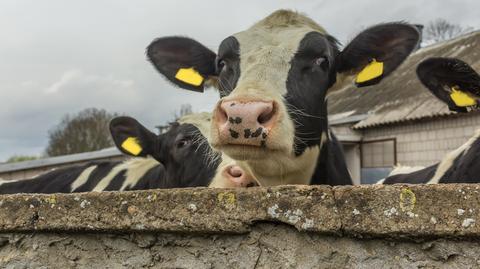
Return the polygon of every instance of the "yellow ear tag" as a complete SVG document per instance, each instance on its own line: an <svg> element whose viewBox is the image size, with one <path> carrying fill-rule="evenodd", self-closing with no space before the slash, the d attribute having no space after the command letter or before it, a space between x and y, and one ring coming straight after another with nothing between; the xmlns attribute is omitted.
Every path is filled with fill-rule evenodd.
<svg viewBox="0 0 480 269"><path fill-rule="evenodd" d="M370 80L380 77L383 73L383 62L377 62L374 58L373 61L366 66L357 76L356 81L356 83L363 83Z"/></svg>
<svg viewBox="0 0 480 269"><path fill-rule="evenodd" d="M123 149L136 156L142 151L142 147L139 144L136 137L128 137L121 145L121 146Z"/></svg>
<svg viewBox="0 0 480 269"><path fill-rule="evenodd" d="M450 89L452 90L452 91L450 95L451 98L457 106L462 107L466 107L473 106L477 104L477 101L473 98L468 95L468 94L461 91L457 88L454 87Z"/></svg>
<svg viewBox="0 0 480 269"><path fill-rule="evenodd" d="M181 81L194 86L200 86L202 83L204 79L197 71L195 71L193 67L191 68L182 68L178 70L175 76L175 78Z"/></svg>

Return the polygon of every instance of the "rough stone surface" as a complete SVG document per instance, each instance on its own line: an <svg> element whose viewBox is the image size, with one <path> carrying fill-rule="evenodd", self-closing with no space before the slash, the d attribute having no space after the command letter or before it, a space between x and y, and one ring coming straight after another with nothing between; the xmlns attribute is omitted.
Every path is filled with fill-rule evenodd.
<svg viewBox="0 0 480 269"><path fill-rule="evenodd" d="M310 230L320 232L338 232L341 227L341 223L335 208L332 189L326 186L312 187L302 186L298 187L286 186L287 187L242 189L215 189L201 188L122 192L86 193L81 194L23 195L12 195L0 196L0 231L132 231L162 231L185 232L241 233L248 231L251 224L260 221L272 221L288 223L300 230Z"/></svg>
<svg viewBox="0 0 480 269"><path fill-rule="evenodd" d="M309 232L300 233L290 226L279 224L263 224L253 225L250 233L234 235L215 235L156 233L131 233L127 234L97 233L32 233L9 233L0 235L0 264L1 268L135 268L324 268L478 268L480 264L480 242L437 239L420 242L404 241L391 241L379 239L354 239L350 237L340 237Z"/></svg>
<svg viewBox="0 0 480 269"><path fill-rule="evenodd" d="M60 195L0 195L0 268L191 268L480 268L479 194L480 185L440 185L350 186L346 187L310 186L286 186L270 188L230 189L186 189L74 194Z"/></svg>
<svg viewBox="0 0 480 269"><path fill-rule="evenodd" d="M334 187L335 198L342 221L342 229L346 234L358 236L403 237L478 237L480 233L480 186L476 184L441 184L437 185L399 185L391 186L383 185L348 187Z"/></svg>

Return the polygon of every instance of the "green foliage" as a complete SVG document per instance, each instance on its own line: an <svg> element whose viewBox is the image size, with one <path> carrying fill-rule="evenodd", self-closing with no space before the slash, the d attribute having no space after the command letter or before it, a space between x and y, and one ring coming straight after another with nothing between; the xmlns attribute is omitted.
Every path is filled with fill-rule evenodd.
<svg viewBox="0 0 480 269"><path fill-rule="evenodd" d="M27 161L38 159L40 158L39 156L35 156L19 155L15 155L13 156L12 156L5 162L9 163L13 163Z"/></svg>
<svg viewBox="0 0 480 269"><path fill-rule="evenodd" d="M68 114L64 116L59 124L49 131L49 142L45 152L49 156L57 156L85 152L94 151L113 146L114 145L109 132L109 123L112 118L118 116L117 114L108 113L105 109L88 108L72 116Z"/></svg>

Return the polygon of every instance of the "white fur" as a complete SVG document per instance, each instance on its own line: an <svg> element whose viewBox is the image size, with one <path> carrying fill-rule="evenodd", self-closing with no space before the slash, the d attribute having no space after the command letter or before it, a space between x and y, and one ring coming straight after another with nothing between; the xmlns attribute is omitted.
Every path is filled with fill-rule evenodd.
<svg viewBox="0 0 480 269"><path fill-rule="evenodd" d="M414 167L409 166L405 166L397 165L399 166L395 166L393 170L389 173L388 177L400 174L406 174L414 172L421 170L425 168L424 166L412 166Z"/></svg>
<svg viewBox="0 0 480 269"><path fill-rule="evenodd" d="M430 180L425 184L435 184L439 183L440 180L445 174L452 166L455 159L461 155L466 153L474 142L479 139L480 135L480 129L475 132L475 133L473 137L469 139L466 143L446 155L439 164L437 169L434 175L431 180Z"/></svg>
<svg viewBox="0 0 480 269"><path fill-rule="evenodd" d="M93 171L93 170L97 168L96 164L92 166L90 166L85 169L82 172L72 183L70 188L71 192L75 191L78 188L87 182L90 175Z"/></svg>
<svg viewBox="0 0 480 269"><path fill-rule="evenodd" d="M133 158L119 164L111 169L111 171L104 177L101 180L95 187L92 191L100 192L105 190L105 189L111 182L114 177L123 170L127 170L125 174L126 178L119 190L124 190L128 187L134 186L143 175L155 166L160 164L159 162L152 158Z"/></svg>
<svg viewBox="0 0 480 269"><path fill-rule="evenodd" d="M266 18L257 23L247 30L234 35L240 44L240 67L241 73L236 86L232 93L222 101L238 100L243 101L274 101L278 106L278 114L277 125L270 130L266 146L269 152L265 154L263 149L257 151L240 147L225 146L219 143L219 134L215 124L215 115L212 121L212 131L209 137L209 141L212 146L239 161L240 166L249 168L257 179L265 186L284 184L308 184L314 171L320 150L318 146L308 149L300 156L295 156L293 149L295 130L294 123L289 114L283 98L287 92L286 83L291 61L297 51L301 41L307 33L315 31L325 34L325 30L312 20L302 15L291 11L281 10L275 12Z"/></svg>
<svg viewBox="0 0 480 269"><path fill-rule="evenodd" d="M7 183L17 182L19 180L5 180L1 178L0 179L0 186Z"/></svg>
<svg viewBox="0 0 480 269"><path fill-rule="evenodd" d="M411 167L409 166L405 166L397 165L399 166L395 166L393 170L391 171L387 177L387 178L391 176L402 174L407 174L418 171L425 168L426 167L420 166L415 166ZM384 178L374 183L379 185L383 184L386 178Z"/></svg>

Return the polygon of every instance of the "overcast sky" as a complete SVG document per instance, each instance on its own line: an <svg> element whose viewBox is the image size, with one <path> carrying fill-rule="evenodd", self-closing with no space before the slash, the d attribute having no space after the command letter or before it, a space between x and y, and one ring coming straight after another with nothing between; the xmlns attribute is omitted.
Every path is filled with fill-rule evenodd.
<svg viewBox="0 0 480 269"><path fill-rule="evenodd" d="M145 59L145 47L156 37L170 35L182 35L192 37L215 50L221 40L229 35L244 29L278 8L290 8L307 14L326 28L328 32L345 42L361 29L378 22L401 20L423 24L436 18L444 18L460 25L480 28L480 0L406 1L365 0L319 1L246 0L238 1L217 0L213 1L165 1L126 1L114 0L84 1L46 0L1 0L0 8L0 162L15 154L41 155L46 147L48 130L55 126L65 113L75 113L85 108L94 107L133 116L150 128L168 121L181 104L190 103L195 111L209 111L219 96L212 90L202 94L175 89L161 77Z"/></svg>

